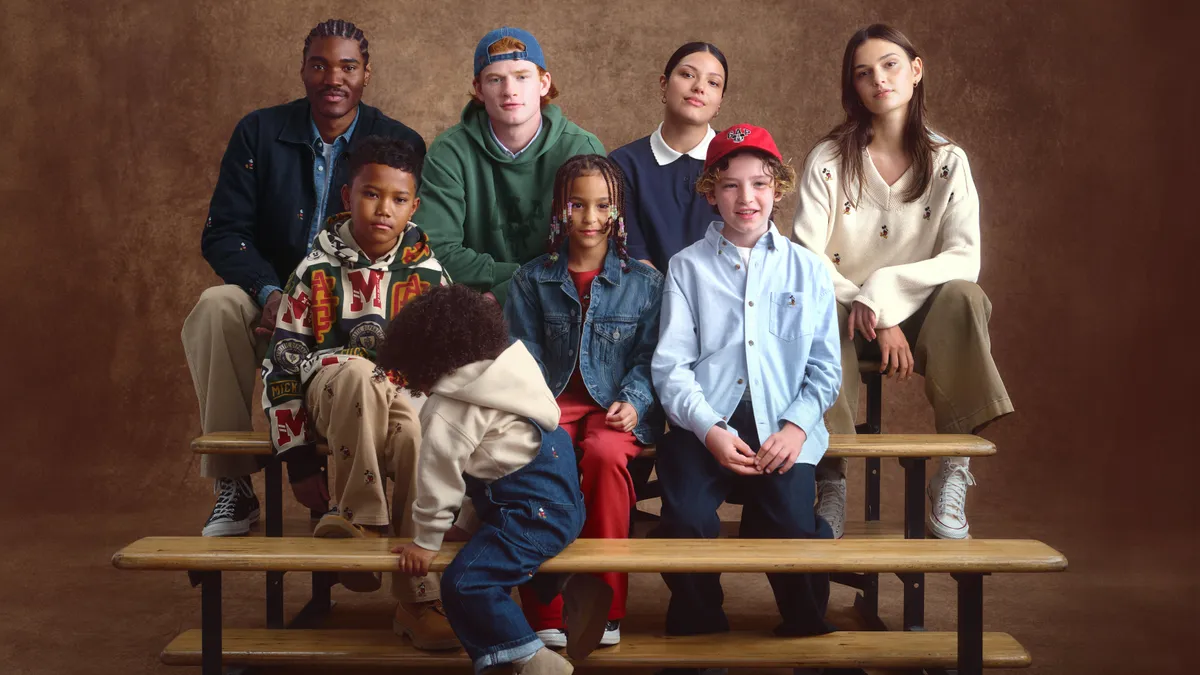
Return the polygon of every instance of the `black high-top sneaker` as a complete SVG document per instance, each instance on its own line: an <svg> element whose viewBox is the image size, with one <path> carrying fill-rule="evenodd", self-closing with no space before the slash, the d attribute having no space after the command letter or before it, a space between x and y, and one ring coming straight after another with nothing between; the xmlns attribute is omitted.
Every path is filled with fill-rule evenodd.
<svg viewBox="0 0 1200 675"><path fill-rule="evenodd" d="M248 535L251 525L259 520L260 506L249 477L216 478L214 491L218 496L212 512L202 531L202 536L213 537Z"/></svg>

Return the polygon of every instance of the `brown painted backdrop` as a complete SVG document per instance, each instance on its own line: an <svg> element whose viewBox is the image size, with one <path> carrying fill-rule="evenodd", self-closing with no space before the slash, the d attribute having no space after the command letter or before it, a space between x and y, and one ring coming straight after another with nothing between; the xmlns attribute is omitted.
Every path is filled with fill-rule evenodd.
<svg viewBox="0 0 1200 675"><path fill-rule="evenodd" d="M651 132L661 115L656 81L668 54L686 40L710 40L723 48L732 66L720 125L746 120L768 127L794 163L839 117L838 70L843 43L855 28L879 19L899 26L924 54L932 120L968 152L983 204L983 286L994 302L993 349L1019 412L988 430L1001 455L973 467L980 484L972 493L973 522L995 534L1044 538L1069 553L1075 575L1095 574L1093 591L1141 583L1156 601L1197 601L1196 503L1191 490L1197 469L1195 308L1197 229L1194 182L1196 78L1182 15L1165 4L1129 2L683 2L622 0L518 3L418 2L74 2L5 0L0 45L0 166L5 262L0 271L7 356L3 371L4 523L31 511L79 518L178 509L178 533L197 532L210 504L209 485L199 479L186 443L198 430L196 405L178 336L183 319L202 289L218 281L199 253L199 237L221 154L236 120L249 111L303 95L298 76L302 39L312 25L333 15L358 22L370 39L374 76L364 99L432 139L457 120L469 87L472 48L480 35L503 22L528 28L541 39L567 115L613 148ZM885 385L885 431L929 431L933 421L917 382ZM897 513L899 484L891 467L885 508ZM1105 622L1121 622L1121 611L1100 601ZM790 224L794 200L780 208L780 225ZM1130 577L1149 565L1157 571L1137 582Z"/></svg>

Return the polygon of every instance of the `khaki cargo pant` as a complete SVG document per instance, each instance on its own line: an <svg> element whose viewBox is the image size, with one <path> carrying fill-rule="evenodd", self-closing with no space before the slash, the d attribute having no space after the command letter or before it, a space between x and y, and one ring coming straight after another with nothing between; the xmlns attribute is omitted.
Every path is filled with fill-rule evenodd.
<svg viewBox="0 0 1200 675"><path fill-rule="evenodd" d="M204 434L221 431L252 431L252 411L262 411L261 405L252 405L255 386L260 380L260 367L270 339L255 336L254 329L261 321L261 309L245 291L234 285L223 285L206 289L184 323L181 338L199 403L201 428ZM248 476L258 470L258 460L252 456L202 455L200 464L201 476L211 478Z"/></svg>
<svg viewBox="0 0 1200 675"><path fill-rule="evenodd" d="M912 348L915 372L924 376L926 396L934 410L937 433L973 433L990 422L1014 410L991 354L988 326L992 305L978 284L965 281L951 281L936 289L916 313L901 323L900 327ZM853 341L846 338L849 309L839 303L838 313L841 338L843 378L841 391L833 406L826 414L826 423L831 433L853 434L855 428L860 386L859 358L879 359L878 346L857 335ZM845 476L846 458L826 458L818 465L817 478L827 480Z"/></svg>
<svg viewBox="0 0 1200 675"><path fill-rule="evenodd" d="M416 493L417 463L421 441L421 433L416 406L406 391L399 389L368 359L352 359L344 363L323 367L306 384L306 401L314 431L326 440L330 449L334 488L332 493L341 514L358 525L386 526L393 523L396 536L410 538L414 535L412 509ZM392 594L407 602L431 601L440 597L440 575L429 575L421 579L398 573L392 575ZM394 486L390 518L385 486L385 477L393 478Z"/></svg>

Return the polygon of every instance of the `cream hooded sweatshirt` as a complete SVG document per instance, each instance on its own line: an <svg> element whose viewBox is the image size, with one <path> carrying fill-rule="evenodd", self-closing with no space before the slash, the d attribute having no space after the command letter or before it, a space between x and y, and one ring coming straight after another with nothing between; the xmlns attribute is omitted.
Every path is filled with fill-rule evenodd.
<svg viewBox="0 0 1200 675"><path fill-rule="evenodd" d="M528 419L534 419L543 429L553 430L559 426L560 410L543 377L541 369L522 343L518 341L506 349L497 359L476 362L460 368L438 381L420 412L423 438L418 463L418 482L413 513L416 544L428 550L439 550L445 533L454 522L455 514L463 505L466 489L464 473L486 482L491 482L517 471L535 458L541 447L541 434Z"/></svg>

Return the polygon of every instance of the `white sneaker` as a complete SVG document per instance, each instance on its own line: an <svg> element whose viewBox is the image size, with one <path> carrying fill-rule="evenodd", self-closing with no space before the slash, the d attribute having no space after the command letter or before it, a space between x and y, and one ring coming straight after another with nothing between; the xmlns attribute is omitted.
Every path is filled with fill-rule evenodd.
<svg viewBox="0 0 1200 675"><path fill-rule="evenodd" d="M943 458L939 471L931 479L928 485L927 494L931 504L931 511L927 519L928 528L936 537L944 539L963 539L968 536L969 526L965 510L967 490L968 486L975 485L975 481L968 468L970 458Z"/></svg>
<svg viewBox="0 0 1200 675"><path fill-rule="evenodd" d="M831 525L835 540L842 538L844 532L846 504L846 478L835 480L817 480L817 487L818 501L816 509L817 514Z"/></svg>
<svg viewBox="0 0 1200 675"><path fill-rule="evenodd" d="M602 646L613 646L619 644L621 639L620 630L620 620L608 620L605 626L605 630L599 644Z"/></svg>
<svg viewBox="0 0 1200 675"><path fill-rule="evenodd" d="M565 648L567 644L567 637L565 632L560 629L546 629L537 631L536 632L537 637L548 647L554 649L558 649Z"/></svg>

